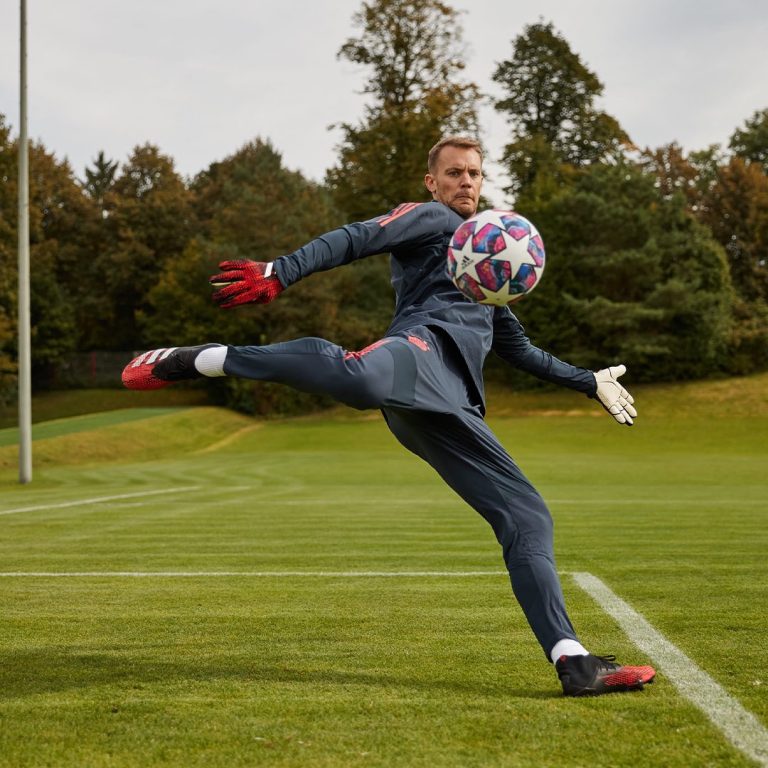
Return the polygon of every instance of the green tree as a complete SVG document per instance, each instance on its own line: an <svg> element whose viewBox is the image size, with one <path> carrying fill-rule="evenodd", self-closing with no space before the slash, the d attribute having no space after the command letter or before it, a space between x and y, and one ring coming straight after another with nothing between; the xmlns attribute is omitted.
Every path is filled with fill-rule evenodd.
<svg viewBox="0 0 768 768"><path fill-rule="evenodd" d="M734 309L734 324L729 346L729 370L735 373L745 373L768 368L768 178L761 164L734 157L730 162L719 167L715 182L705 195L701 218L711 230L716 240L724 247L737 300Z"/></svg>
<svg viewBox="0 0 768 768"><path fill-rule="evenodd" d="M646 149L641 156L638 165L645 172L654 178L654 182L663 198L668 199L677 194L681 194L684 198L688 209L701 220L705 214L709 194L716 183L720 166L725 160L719 145L714 144L705 149L686 154L678 143L673 142L653 150Z"/></svg>
<svg viewBox="0 0 768 768"><path fill-rule="evenodd" d="M119 249L119 234L117 224L111 217L116 203L115 185L120 163L106 158L103 152L99 152L91 167L85 168L85 178L81 183L82 190L91 202L94 214L82 223L83 260L78 275L80 294L78 310L79 351L88 351L112 348L116 321L115 296L120 290L108 284L111 271L110 257ZM100 322L94 323L92 318L99 318Z"/></svg>
<svg viewBox="0 0 768 768"><path fill-rule="evenodd" d="M110 189L105 192L101 210L102 220L99 238L106 248L94 260L89 278L102 322L94 329L88 345L105 349L134 349L144 347L148 341L142 334L139 322L149 308L148 295L168 261L182 254L194 232L191 195L184 181L175 170L173 160L151 144L136 147L121 169Z"/></svg>
<svg viewBox="0 0 768 768"><path fill-rule="evenodd" d="M310 237L315 236L340 223L340 218L333 208L327 192L319 185L307 181L301 173L287 170L283 165L281 155L269 142L258 139L247 144L225 160L214 163L194 180L192 189L198 233L211 242L233 245L249 258L265 260L293 251Z"/></svg>
<svg viewBox="0 0 768 768"><path fill-rule="evenodd" d="M108 196L114 186L119 166L118 162L106 158L101 150L93 162L93 167L85 169L85 180L82 187L86 193L98 206L105 216L108 212Z"/></svg>
<svg viewBox="0 0 768 768"><path fill-rule="evenodd" d="M31 303L33 374L40 382L52 375L65 356L79 348L81 327L93 323L93 318L84 316L81 310L82 285L81 278L88 253L88 224L96 218L96 209L84 194L68 162L60 162L41 145L31 144L30 149L30 217Z"/></svg>
<svg viewBox="0 0 768 768"><path fill-rule="evenodd" d="M568 166L579 167L621 157L630 140L616 120L596 107L595 100L603 93L603 85L550 23L539 22L525 27L523 33L513 40L513 57L499 63L493 75L493 80L504 88L505 96L496 101L496 109L506 114L512 130L512 140L505 148L503 161L512 182L507 191L514 195L527 191L530 197L545 197L568 177ZM538 183L543 189L534 189Z"/></svg>
<svg viewBox="0 0 768 768"><path fill-rule="evenodd" d="M11 136L10 126L6 123L4 115L0 114L0 404L9 401L15 396L16 378L16 282L17 278L16 263L17 175L16 154L16 146Z"/></svg>
<svg viewBox="0 0 768 768"><path fill-rule="evenodd" d="M547 264L541 287L515 309L537 342L576 363L592 368L620 362L628 364L634 380L665 380L694 378L716 371L723 363L729 331L732 293L725 255L710 233L687 212L682 194L662 197L651 178L632 165L607 166L596 164L580 171L569 186L554 197L527 211L541 230L547 250Z"/></svg>
<svg viewBox="0 0 768 768"><path fill-rule="evenodd" d="M747 120L744 127L736 130L730 140L730 148L736 156L748 161L760 164L765 172L768 173L768 108L755 112L751 119Z"/></svg>
<svg viewBox="0 0 768 768"><path fill-rule="evenodd" d="M728 340L726 368L733 373L746 373L768 367L768 180L761 164L754 159L737 156L727 158L717 145L686 156L678 145L674 144L644 154L642 168L654 178L661 194L667 199L682 194L689 209L709 230L724 250L735 295L732 310L731 332Z"/></svg>
<svg viewBox="0 0 768 768"><path fill-rule="evenodd" d="M79 323L92 323L94 318L82 318L80 310L83 287L81 282L87 250L87 234L89 223L95 216L95 208L83 193L68 163L59 161L40 144L32 142L29 148L30 220L30 283L33 383L35 387L45 386L65 356L79 348ZM17 166L18 142L11 140L9 129L0 120L0 243L2 295L2 324L6 354L16 355L17 236ZM0 367L8 371L9 366L0 361Z"/></svg>
<svg viewBox="0 0 768 768"><path fill-rule="evenodd" d="M149 295L149 306L142 316L142 328L151 345L194 344L211 339L240 344L262 344L305 335L328 336L354 347L365 335L366 326L355 325L356 312L338 309L345 300L338 281L344 270L316 275L291 287L290 293L271 304L221 310L212 303L208 277L216 272L220 260L244 258L266 261L290 252L341 223L326 190L283 166L280 154L267 142L256 140L199 174L192 185L197 234L181 253L169 258ZM281 412L307 402L306 398L279 387L229 380L213 382L212 386L227 403L250 412Z"/></svg>
<svg viewBox="0 0 768 768"><path fill-rule="evenodd" d="M343 124L338 164L327 172L327 180L337 205L350 219L364 219L385 211L404 201L429 199L423 183L427 150L447 132L477 135L478 123L476 107L480 92L474 84L461 82L459 77L464 67L462 35L458 12L439 0L373 0L364 3L353 19L361 34L346 41L339 51L339 57L368 68L370 73L363 90L371 97L362 121L358 125Z"/></svg>
<svg viewBox="0 0 768 768"><path fill-rule="evenodd" d="M748 301L768 300L768 178L759 164L747 162L736 156L727 164L719 167L715 183L706 195L703 219L727 253L733 285L738 295Z"/></svg>

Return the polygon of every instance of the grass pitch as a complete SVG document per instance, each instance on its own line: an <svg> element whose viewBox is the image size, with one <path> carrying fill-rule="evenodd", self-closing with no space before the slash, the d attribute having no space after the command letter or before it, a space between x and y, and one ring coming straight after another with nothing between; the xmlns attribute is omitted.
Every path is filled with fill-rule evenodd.
<svg viewBox="0 0 768 768"><path fill-rule="evenodd" d="M566 700L512 597L492 531L425 466L398 446L379 419L340 411L320 417L261 423L215 408L146 411L141 419L110 413L44 426L35 444L36 476L32 486L15 485L15 446L0 444L0 570L5 573L98 573L102 576L0 576L0 766L515 766L753 766L663 675L643 693ZM597 575L767 726L768 682L764 665L768 602L767 530L768 375L736 381L639 390L639 420L633 429L620 428L594 404L570 393L492 397L491 425L549 502L555 519L558 565L564 572L587 571ZM636 664L649 661L566 573L562 580L571 614L587 647ZM475 576L332 576L360 572L484 572Z"/></svg>

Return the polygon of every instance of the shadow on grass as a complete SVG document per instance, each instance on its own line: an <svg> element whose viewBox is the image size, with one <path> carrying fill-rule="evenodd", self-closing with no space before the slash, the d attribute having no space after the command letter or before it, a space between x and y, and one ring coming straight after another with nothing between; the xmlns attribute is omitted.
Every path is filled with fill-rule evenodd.
<svg viewBox="0 0 768 768"><path fill-rule="evenodd" d="M338 687L341 696L359 688L390 694L441 692L469 697L507 701L512 698L545 700L562 697L555 679L548 689L513 689L500 681L496 682L434 678L364 670L301 668L287 664L278 657L271 664L235 654L185 660L167 658L168 646L158 646L155 655L146 655L152 646L132 646L116 647L100 652L80 647L43 647L0 655L0 700L21 700L40 695L80 691L87 696L87 690L113 686L123 689L145 690L151 687L168 690L168 697L178 695L178 687L193 689L229 681L241 689L252 685L256 694L260 686L283 686Z"/></svg>

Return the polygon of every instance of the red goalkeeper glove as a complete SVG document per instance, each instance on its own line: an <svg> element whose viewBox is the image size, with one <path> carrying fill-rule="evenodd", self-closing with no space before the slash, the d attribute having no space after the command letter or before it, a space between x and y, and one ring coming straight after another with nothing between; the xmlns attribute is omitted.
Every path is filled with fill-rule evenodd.
<svg viewBox="0 0 768 768"><path fill-rule="evenodd" d="M284 289L274 271L273 263L256 262L249 260L233 260L220 262L219 267L223 272L209 278L209 282L218 289L212 296L213 301L223 308L229 308L248 303L268 303L275 299Z"/></svg>

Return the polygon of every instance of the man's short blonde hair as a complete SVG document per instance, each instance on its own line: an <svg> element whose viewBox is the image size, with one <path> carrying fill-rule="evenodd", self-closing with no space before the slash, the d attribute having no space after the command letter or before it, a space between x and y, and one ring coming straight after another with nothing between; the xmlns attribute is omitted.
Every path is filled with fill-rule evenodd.
<svg viewBox="0 0 768 768"><path fill-rule="evenodd" d="M443 138L434 145L430 150L428 156L428 170L430 174L434 174L439 156L443 148L447 146L470 149L474 149L479 155L482 164L483 156L483 151L481 143L472 137L456 135L450 135Z"/></svg>

